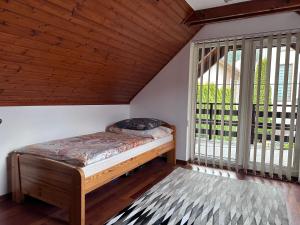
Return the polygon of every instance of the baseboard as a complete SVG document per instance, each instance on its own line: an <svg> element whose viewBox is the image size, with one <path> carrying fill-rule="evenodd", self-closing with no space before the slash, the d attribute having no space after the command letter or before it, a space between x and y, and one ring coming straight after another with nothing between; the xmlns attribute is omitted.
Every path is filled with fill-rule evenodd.
<svg viewBox="0 0 300 225"><path fill-rule="evenodd" d="M176 164L185 166L188 165L188 162L183 160L176 159Z"/></svg>
<svg viewBox="0 0 300 225"><path fill-rule="evenodd" d="M187 161L176 159L176 164L178 165L185 166L189 164L189 162ZM165 160L166 160L168 159L164 156L159 157Z"/></svg>
<svg viewBox="0 0 300 225"><path fill-rule="evenodd" d="M3 200L11 199L12 197L11 198L12 194L13 193L8 193L0 196L0 201Z"/></svg>

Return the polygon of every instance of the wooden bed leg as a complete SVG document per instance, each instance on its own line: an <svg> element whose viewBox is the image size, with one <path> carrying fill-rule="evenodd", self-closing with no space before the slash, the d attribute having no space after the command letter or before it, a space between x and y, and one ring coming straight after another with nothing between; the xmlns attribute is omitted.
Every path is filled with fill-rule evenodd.
<svg viewBox="0 0 300 225"><path fill-rule="evenodd" d="M172 150L166 153L167 159L167 163L171 164L172 165L176 165L176 153L175 149Z"/></svg>
<svg viewBox="0 0 300 225"><path fill-rule="evenodd" d="M24 198L24 196L21 189L20 175L19 162L19 154L15 153L12 153L11 158L11 184L12 198L15 202L19 203L23 202Z"/></svg>
<svg viewBox="0 0 300 225"><path fill-rule="evenodd" d="M71 203L70 212L70 225L85 225L85 202L84 183L84 176L82 172L83 171L78 170L76 171L80 173L77 173L74 177L75 184L73 196L73 203Z"/></svg>
<svg viewBox="0 0 300 225"><path fill-rule="evenodd" d="M85 196L84 196L81 201L77 200L74 200L74 205L71 207L70 212L70 225L85 225Z"/></svg>

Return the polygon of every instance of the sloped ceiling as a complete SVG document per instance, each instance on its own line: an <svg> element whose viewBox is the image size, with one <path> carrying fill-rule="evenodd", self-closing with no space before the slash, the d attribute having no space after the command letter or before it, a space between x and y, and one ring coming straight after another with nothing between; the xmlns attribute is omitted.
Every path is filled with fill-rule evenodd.
<svg viewBox="0 0 300 225"><path fill-rule="evenodd" d="M192 13L192 8L183 0L87 0L83 1L67 0L5 0L0 0L0 105L48 105L71 104L113 104L128 103L169 61L199 29L199 27L187 27L181 22Z"/></svg>

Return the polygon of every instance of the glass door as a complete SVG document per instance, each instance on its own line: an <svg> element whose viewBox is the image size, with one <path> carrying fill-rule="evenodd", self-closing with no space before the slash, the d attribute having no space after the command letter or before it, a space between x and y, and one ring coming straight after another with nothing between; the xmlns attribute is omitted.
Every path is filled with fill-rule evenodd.
<svg viewBox="0 0 300 225"><path fill-rule="evenodd" d="M299 108L299 63L300 33L280 33L266 36L247 38L237 38L197 44L193 56L198 59L194 61L193 98L191 112L191 156L194 161L200 164L216 166L222 168L250 169L255 172L272 177L276 174L281 178L285 175L289 180L293 176L299 176L299 157L300 147L299 135L295 131L300 128L300 123L297 119Z"/></svg>

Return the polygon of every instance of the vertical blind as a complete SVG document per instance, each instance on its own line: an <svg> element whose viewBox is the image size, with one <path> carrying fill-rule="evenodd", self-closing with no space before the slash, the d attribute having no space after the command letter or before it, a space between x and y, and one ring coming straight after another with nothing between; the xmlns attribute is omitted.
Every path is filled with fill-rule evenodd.
<svg viewBox="0 0 300 225"><path fill-rule="evenodd" d="M299 79L299 64L300 32L279 32L267 36L263 35L250 38L232 38L215 41L210 41L193 44L192 52L190 85L191 89L190 98L190 137L189 141L192 160L197 163L222 168L251 170L264 176L277 176L281 178L285 177L290 180L294 177L299 177L299 158L300 144L299 135L296 131L300 129L300 118L298 118L300 96Z"/></svg>

